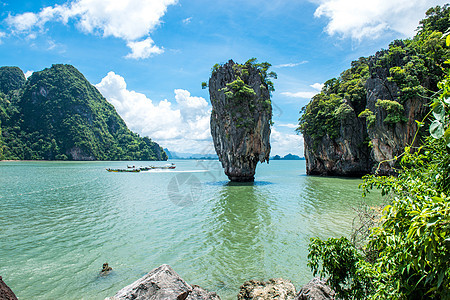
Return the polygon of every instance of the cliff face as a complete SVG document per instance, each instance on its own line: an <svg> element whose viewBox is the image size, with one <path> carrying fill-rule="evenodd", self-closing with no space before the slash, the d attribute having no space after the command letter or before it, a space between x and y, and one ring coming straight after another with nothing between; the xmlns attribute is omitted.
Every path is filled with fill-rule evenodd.
<svg viewBox="0 0 450 300"><path fill-rule="evenodd" d="M441 37L442 32L418 36L414 40L394 41L387 50L380 51L368 58L362 58L352 63L352 68L343 72L340 77L327 81L322 89L302 111L298 130L304 135L307 174L320 175L359 176L370 173L385 175L395 174L396 158L402 154L406 146L417 147L427 132L425 127L419 128L416 121L422 121L429 110L428 100L438 89L437 84L444 75L441 66L450 54ZM434 52L430 52L424 45L433 45Z"/></svg>
<svg viewBox="0 0 450 300"><path fill-rule="evenodd" d="M383 67L377 66L377 62L384 53L379 51L376 55L370 58L369 63L371 74L365 85L367 92L367 101L366 108L374 113L375 118L371 126L367 127L367 135L372 145L371 154L373 161L377 163L366 172L376 172L381 175L389 175L394 174L395 158L403 152L406 145L417 147L420 142L420 137L414 140L414 136L419 128L416 120L421 121L428 111L425 100L418 95L414 95L401 99L402 93L397 83L390 80L390 74L389 69L395 66L393 64L402 65L402 60L406 57L397 57L397 63L393 63L387 67ZM400 118L400 122L389 122L389 107L379 105L379 99L394 101L402 105L403 109L398 112ZM422 85L429 89L434 89L428 82L423 82Z"/></svg>
<svg viewBox="0 0 450 300"><path fill-rule="evenodd" d="M366 139L367 135L364 121L358 118L357 113L351 103L344 99L343 104L347 110L344 115L339 119L339 133L337 138L332 138L328 135L323 136L321 140L317 143L308 135L304 135L305 154L307 174L312 175L362 176L370 169L372 162Z"/></svg>
<svg viewBox="0 0 450 300"><path fill-rule="evenodd" d="M210 123L214 145L225 172L231 181L254 181L255 169L258 162L269 161L270 147L270 128L272 112L269 89L260 70L250 64L240 65L230 61L214 70L209 81L209 90L212 108Z"/></svg>

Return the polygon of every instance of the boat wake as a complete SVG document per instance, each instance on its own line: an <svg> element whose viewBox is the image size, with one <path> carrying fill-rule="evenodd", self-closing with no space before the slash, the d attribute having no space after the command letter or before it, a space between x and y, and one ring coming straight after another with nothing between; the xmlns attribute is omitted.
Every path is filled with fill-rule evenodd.
<svg viewBox="0 0 450 300"><path fill-rule="evenodd" d="M140 172L143 173L200 173L207 172L210 170L179 170L161 169L150 169L152 170L142 171Z"/></svg>

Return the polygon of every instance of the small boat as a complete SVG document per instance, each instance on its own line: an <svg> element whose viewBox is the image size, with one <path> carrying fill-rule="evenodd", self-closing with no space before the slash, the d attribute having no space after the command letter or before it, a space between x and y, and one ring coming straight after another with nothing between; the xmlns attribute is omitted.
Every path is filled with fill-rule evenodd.
<svg viewBox="0 0 450 300"><path fill-rule="evenodd" d="M138 168L142 171L146 171L156 169L175 169L176 167L176 166L173 162L172 164L168 164L163 166L156 166L142 167Z"/></svg>
<svg viewBox="0 0 450 300"><path fill-rule="evenodd" d="M130 172L134 173L142 171L139 169L115 169L107 168L106 170L109 172Z"/></svg>

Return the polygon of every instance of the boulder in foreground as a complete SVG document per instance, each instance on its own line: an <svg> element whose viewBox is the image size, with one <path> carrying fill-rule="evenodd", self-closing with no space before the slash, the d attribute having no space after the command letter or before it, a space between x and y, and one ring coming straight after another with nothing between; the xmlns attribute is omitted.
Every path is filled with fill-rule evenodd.
<svg viewBox="0 0 450 300"><path fill-rule="evenodd" d="M220 300L219 296L216 293L210 292L196 285L190 285L186 282L167 264L164 264L157 268L156 268L141 278L117 292L115 296L104 299L107 300L122 300L126 299L141 300L161 300L165 299L182 300Z"/></svg>
<svg viewBox="0 0 450 300"><path fill-rule="evenodd" d="M282 300L294 300L296 295L295 287L289 280L285 280L280 278L281 279L271 279L265 282L262 281L252 280L246 282L241 286L240 291L237 298L239 300L248 300L252 299L265 300L275 299Z"/></svg>
<svg viewBox="0 0 450 300"><path fill-rule="evenodd" d="M314 278L304 286L300 290L295 300L335 300L335 292L328 286L324 280L318 278Z"/></svg>
<svg viewBox="0 0 450 300"><path fill-rule="evenodd" d="M0 277L0 300L16 300L18 299L12 291L6 284L2 279L1 275Z"/></svg>

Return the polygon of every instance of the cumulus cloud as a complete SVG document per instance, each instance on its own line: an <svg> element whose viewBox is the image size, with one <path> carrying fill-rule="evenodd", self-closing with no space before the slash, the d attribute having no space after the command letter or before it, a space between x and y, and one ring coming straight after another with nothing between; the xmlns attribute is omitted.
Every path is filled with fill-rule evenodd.
<svg viewBox="0 0 450 300"><path fill-rule="evenodd" d="M318 94L315 92L301 91L299 92L283 92L280 94L287 96L287 97L296 98L310 99L311 98L316 94Z"/></svg>
<svg viewBox="0 0 450 300"><path fill-rule="evenodd" d="M111 36L125 40L131 49L130 58L144 58L148 57L152 54L158 54L162 53L162 49L153 45L153 40L148 38L138 42L138 40L148 36L161 23L161 19L167 11L167 7L176 3L178 0L130 0L126 1L106 0L75 0L63 5L57 5L43 8L39 13L28 12L17 15L9 15L6 21L14 32L27 33L36 28L42 30L47 22L56 21L66 24L71 20L75 22L77 27L84 32L91 34L97 34L107 37Z"/></svg>
<svg viewBox="0 0 450 300"><path fill-rule="evenodd" d="M153 41L149 36L148 38L142 41L132 42L128 42L127 45L131 50L131 51L132 52L125 56L126 58L137 59L142 59L147 58L153 55L157 55L163 53L164 51L163 49L156 46Z"/></svg>
<svg viewBox="0 0 450 300"><path fill-rule="evenodd" d="M318 91L321 91L324 86L324 84L322 83L315 83L309 86L311 87Z"/></svg>
<svg viewBox="0 0 450 300"><path fill-rule="evenodd" d="M316 10L314 15L317 17L325 17L329 19L328 24L324 30L330 35L338 35L358 40L365 38L374 39L379 37L384 33L390 30L399 33L405 37L409 37L413 35L418 23L424 16L424 12L430 7L437 5L443 5L448 1L438 0L399 0L395 1L389 0L378 0L369 2L357 0L319 0L320 5Z"/></svg>
<svg viewBox="0 0 450 300"><path fill-rule="evenodd" d="M131 130L138 133L143 136L148 136L158 142L161 146L181 152L193 152L202 153L203 149L210 148L211 140L209 125L209 120L211 108L204 98L191 96L189 91L178 89L174 90L176 105L166 99L155 103L144 94L128 90L125 79L121 76L110 71L96 86L106 99L112 104Z"/></svg>
<svg viewBox="0 0 450 300"><path fill-rule="evenodd" d="M112 104L131 130L143 136L148 136L157 142L162 146L174 151L204 154L215 153L210 132L210 122L211 106L204 98L191 95L189 91L182 89L174 89L174 100L170 101L166 99L158 102L152 100L144 94L128 89L125 79L121 76L113 72L109 72L99 83L95 85L105 98ZM291 153L300 155L303 151L302 147L303 141L301 136L295 134L291 129L297 126L293 124L285 124L273 126L271 137L272 153L282 155ZM288 133L284 132L287 127Z"/></svg>
<svg viewBox="0 0 450 300"><path fill-rule="evenodd" d="M289 154L289 153L301 156L303 156L304 148L304 143L302 135L300 135L290 132L283 132L277 129L277 126L273 126L271 132L271 155L278 155L283 156Z"/></svg>

